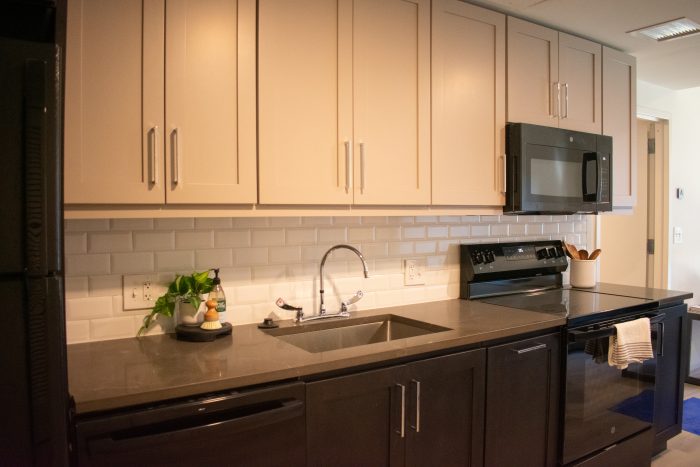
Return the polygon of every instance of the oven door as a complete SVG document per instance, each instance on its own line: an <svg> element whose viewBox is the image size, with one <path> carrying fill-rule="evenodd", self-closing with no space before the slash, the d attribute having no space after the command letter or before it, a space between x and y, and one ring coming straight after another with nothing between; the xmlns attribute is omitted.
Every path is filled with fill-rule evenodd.
<svg viewBox="0 0 700 467"><path fill-rule="evenodd" d="M563 464L568 464L612 445L624 439L651 427L653 422L656 366L656 358L640 363L631 364L623 370L608 365L608 339L614 332L613 321L601 325L592 325L568 330L564 432L562 458ZM661 349L659 342L663 337L663 313L650 316L652 344L655 353Z"/></svg>

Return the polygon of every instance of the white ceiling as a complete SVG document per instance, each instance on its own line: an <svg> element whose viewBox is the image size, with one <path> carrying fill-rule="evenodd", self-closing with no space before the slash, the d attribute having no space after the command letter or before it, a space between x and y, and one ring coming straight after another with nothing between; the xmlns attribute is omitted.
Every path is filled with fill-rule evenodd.
<svg viewBox="0 0 700 467"><path fill-rule="evenodd" d="M470 1L567 32L594 40L628 53L637 57L637 73L638 79L676 90L700 86L700 34L664 42L659 42L641 37L634 37L625 32L682 17L687 17L700 24L700 0L470 0Z"/></svg>

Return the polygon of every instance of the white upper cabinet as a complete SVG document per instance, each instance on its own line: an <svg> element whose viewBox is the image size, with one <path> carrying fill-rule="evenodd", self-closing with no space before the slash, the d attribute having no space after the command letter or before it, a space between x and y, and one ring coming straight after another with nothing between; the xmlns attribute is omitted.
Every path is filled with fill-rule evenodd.
<svg viewBox="0 0 700 467"><path fill-rule="evenodd" d="M636 204L637 171L636 116L636 59L632 56L614 50L603 46L603 134L613 137L613 208L632 207Z"/></svg>
<svg viewBox="0 0 700 467"><path fill-rule="evenodd" d="M353 200L350 178L352 173L344 142L352 140L351 114L352 110L351 77L351 33L349 15L342 22L340 16L342 3L337 0L259 0L258 39L259 170L260 202L264 204L351 204ZM345 93L338 92L341 85L345 88Z"/></svg>
<svg viewBox="0 0 700 467"><path fill-rule="evenodd" d="M432 26L432 205L500 205L504 204L505 100L505 36L506 22L505 15L456 0L433 0Z"/></svg>
<svg viewBox="0 0 700 467"><path fill-rule="evenodd" d="M529 123L594 133L602 133L601 93L601 45L593 42L512 17L508 17L508 121Z"/></svg>
<svg viewBox="0 0 700 467"><path fill-rule="evenodd" d="M430 0L353 0L353 84L354 182L355 204L430 204Z"/></svg>
<svg viewBox="0 0 700 467"><path fill-rule="evenodd" d="M66 203L163 203L165 199L163 166L164 78L164 1L116 0L68 0L65 108L65 174L64 195Z"/></svg>
<svg viewBox="0 0 700 467"><path fill-rule="evenodd" d="M65 202L79 204L217 204L254 203L256 199L255 66L255 0L104 0L98 1L70 0L68 4L68 23L66 89Z"/></svg>
<svg viewBox="0 0 700 467"><path fill-rule="evenodd" d="M430 8L427 0L307 0L299 1L259 0L259 162L260 202L264 204L341 204L404 205L430 204Z"/></svg>
<svg viewBox="0 0 700 467"><path fill-rule="evenodd" d="M213 203L218 204L255 203L257 199L255 121L255 0L167 0L166 17L165 130L167 203Z"/></svg>

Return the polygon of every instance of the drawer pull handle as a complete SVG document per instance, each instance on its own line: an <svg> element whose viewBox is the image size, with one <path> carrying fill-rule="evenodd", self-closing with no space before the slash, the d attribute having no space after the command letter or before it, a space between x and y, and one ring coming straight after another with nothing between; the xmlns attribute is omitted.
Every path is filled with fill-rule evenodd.
<svg viewBox="0 0 700 467"><path fill-rule="evenodd" d="M513 349L511 350L519 355L520 355L534 351L535 351L547 348L547 344L538 344L524 349Z"/></svg>

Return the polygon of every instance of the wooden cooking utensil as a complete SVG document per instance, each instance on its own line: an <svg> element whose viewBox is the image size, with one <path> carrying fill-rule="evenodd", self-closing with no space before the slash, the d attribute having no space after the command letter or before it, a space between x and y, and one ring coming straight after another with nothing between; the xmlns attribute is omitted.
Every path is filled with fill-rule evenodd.
<svg viewBox="0 0 700 467"><path fill-rule="evenodd" d="M580 249L582 250L578 250L579 258L581 260L588 260L589 258L589 254L587 250L585 249Z"/></svg>
<svg viewBox="0 0 700 467"><path fill-rule="evenodd" d="M564 246L569 256L573 259L581 259L577 250L574 246L565 242L564 241Z"/></svg>
<svg viewBox="0 0 700 467"><path fill-rule="evenodd" d="M601 254L602 250L600 249L595 249L590 255L588 259L590 260L594 260Z"/></svg>

